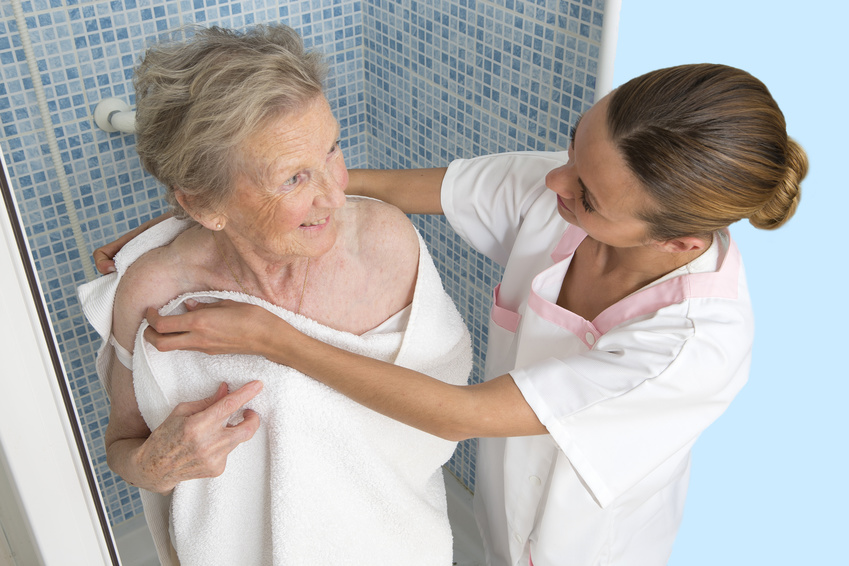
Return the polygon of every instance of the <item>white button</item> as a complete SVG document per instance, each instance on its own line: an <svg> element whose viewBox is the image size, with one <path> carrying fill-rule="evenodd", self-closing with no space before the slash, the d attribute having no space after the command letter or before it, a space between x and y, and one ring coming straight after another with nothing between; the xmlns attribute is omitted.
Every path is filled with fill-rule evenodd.
<svg viewBox="0 0 849 566"><path fill-rule="evenodd" d="M537 486L541 485L541 480L539 477L535 476L530 476L529 479L530 483Z"/></svg>
<svg viewBox="0 0 849 566"><path fill-rule="evenodd" d="M518 534L514 534L514 539L515 539L517 543L521 544L522 542L522 537Z"/></svg>
<svg viewBox="0 0 849 566"><path fill-rule="evenodd" d="M595 339L594 335L590 332L587 332L585 336L586 342L591 346L595 343Z"/></svg>

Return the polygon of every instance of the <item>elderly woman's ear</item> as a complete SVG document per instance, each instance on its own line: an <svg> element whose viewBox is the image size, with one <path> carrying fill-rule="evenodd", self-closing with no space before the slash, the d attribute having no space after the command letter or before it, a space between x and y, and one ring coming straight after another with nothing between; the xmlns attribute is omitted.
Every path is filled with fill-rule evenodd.
<svg viewBox="0 0 849 566"><path fill-rule="evenodd" d="M192 199L186 195L181 189L175 189L174 194L176 199L185 212L194 220L208 229L213 230L221 230L224 226L226 222L226 217L222 214L211 211L206 211L193 205Z"/></svg>

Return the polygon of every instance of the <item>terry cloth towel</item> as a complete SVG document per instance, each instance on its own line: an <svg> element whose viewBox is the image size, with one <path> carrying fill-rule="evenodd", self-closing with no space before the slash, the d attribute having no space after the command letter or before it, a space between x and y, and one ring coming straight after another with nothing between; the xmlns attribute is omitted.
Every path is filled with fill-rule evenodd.
<svg viewBox="0 0 849 566"><path fill-rule="evenodd" d="M264 391L246 406L260 414L262 424L254 437L231 452L222 477L181 482L172 493L169 517L166 498L145 492L144 503L163 564L170 564L167 524L181 564L370 565L447 565L452 563L452 548L441 469L456 445L419 431L366 409L300 373L258 357L234 355L212 356L190 351L162 353L143 340L144 322L138 331L133 358L135 391L141 412L151 430L157 427L178 403L210 396L223 380L233 389L255 378L264 381ZM357 335L340 332L250 296L228 292L191 293L176 299L161 309L163 315L184 312L184 300L212 301L226 299L258 304L307 334L340 347L420 371L449 383L465 384L472 364L467 328L444 290L421 237L419 271L408 323L404 332ZM169 222L146 239L153 245L134 245L124 257L116 258L117 277L144 251L168 242L186 226ZM80 290L82 303L94 305L112 301L101 296L104 283L98 293ZM99 358L106 358L111 347L105 345ZM88 316L99 311L84 307Z"/></svg>

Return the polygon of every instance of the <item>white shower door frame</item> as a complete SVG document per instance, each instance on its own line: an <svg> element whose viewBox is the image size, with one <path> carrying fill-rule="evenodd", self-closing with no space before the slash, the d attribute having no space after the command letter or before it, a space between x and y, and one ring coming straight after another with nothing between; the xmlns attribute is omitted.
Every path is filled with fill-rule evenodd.
<svg viewBox="0 0 849 566"><path fill-rule="evenodd" d="M0 545L0 564L91 565L119 564L108 524L104 524L99 492L93 493L85 448L78 445L79 424L73 411L69 415L59 380L67 383L58 356L52 332L42 324L38 311L45 312L38 283L27 276L31 256L25 243L22 253L16 233L20 229L16 209L3 206L0 212L0 527L4 544ZM10 184L3 159L1 183Z"/></svg>

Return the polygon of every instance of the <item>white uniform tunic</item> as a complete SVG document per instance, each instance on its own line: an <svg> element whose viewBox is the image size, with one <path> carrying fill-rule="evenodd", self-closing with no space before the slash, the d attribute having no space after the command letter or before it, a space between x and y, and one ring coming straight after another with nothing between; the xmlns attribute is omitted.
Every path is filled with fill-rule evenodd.
<svg viewBox="0 0 849 566"><path fill-rule="evenodd" d="M481 439L477 466L475 510L491 566L527 565L531 556L535 566L661 565L667 562L681 518L688 480L691 447L701 432L723 412L747 379L753 335L752 313L740 256L727 231L715 234L713 246L698 259L616 303L591 322L555 304L573 253L586 234L559 217L554 193L545 187L545 174L567 161L567 153L523 152L456 161L449 166L442 188L442 205L450 224L470 245L506 268L502 282L496 287L488 337L486 379L510 373L549 435L505 439Z"/></svg>

